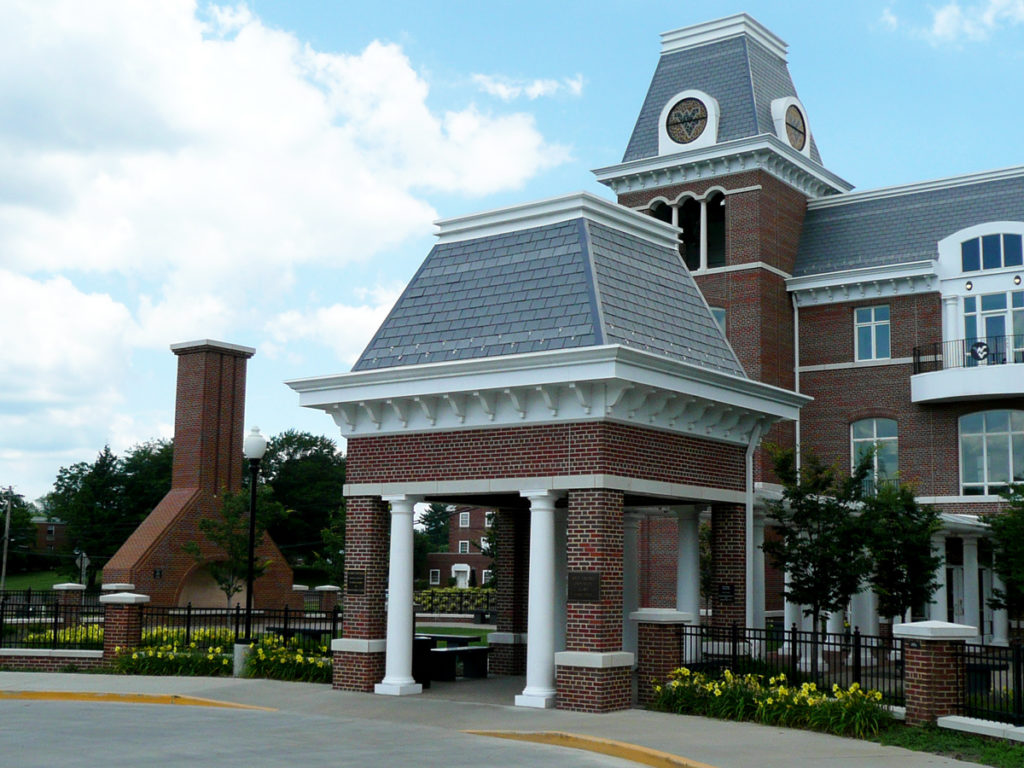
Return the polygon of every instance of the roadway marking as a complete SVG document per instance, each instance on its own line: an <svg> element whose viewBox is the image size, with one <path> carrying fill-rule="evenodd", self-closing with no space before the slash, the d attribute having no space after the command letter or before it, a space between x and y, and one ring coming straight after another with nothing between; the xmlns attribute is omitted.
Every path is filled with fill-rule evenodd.
<svg viewBox="0 0 1024 768"><path fill-rule="evenodd" d="M0 691L0 700L77 701L190 706L266 711L278 711L273 708L222 701L198 697L173 694L157 694L85 692L27 691Z"/></svg>
<svg viewBox="0 0 1024 768"><path fill-rule="evenodd" d="M590 751L658 768L714 768L714 766L658 750L619 741L586 735L555 731L537 732L495 731L465 730L467 734L532 742Z"/></svg>

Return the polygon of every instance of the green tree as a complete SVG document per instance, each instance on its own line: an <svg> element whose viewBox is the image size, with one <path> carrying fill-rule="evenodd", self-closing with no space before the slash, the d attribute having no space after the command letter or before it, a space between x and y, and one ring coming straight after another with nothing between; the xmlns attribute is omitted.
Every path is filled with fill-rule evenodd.
<svg viewBox="0 0 1024 768"><path fill-rule="evenodd" d="M2 489L0 493L0 536L3 533L8 499L11 506L11 517L8 542L7 565L7 573L29 570L32 562L32 550L35 540L35 527L31 520L36 511L34 506L25 500L23 496L8 489Z"/></svg>
<svg viewBox="0 0 1024 768"><path fill-rule="evenodd" d="M172 476L173 454L173 443L169 440L157 439L136 445L127 451L120 463L120 471L122 475L123 498L123 509L126 519L141 522L160 502L170 489Z"/></svg>
<svg viewBox="0 0 1024 768"><path fill-rule="evenodd" d="M426 511L420 514L419 522L428 540L431 552L446 552L449 547L449 532L450 520L454 507L450 505L439 503L431 503Z"/></svg>
<svg viewBox="0 0 1024 768"><path fill-rule="evenodd" d="M938 584L935 574L943 559L933 552L931 538L941 527L939 513L931 507L918 505L912 487L902 483L887 481L879 484L873 493L864 496L860 522L865 532L865 540L871 563L869 582L878 599L878 613L889 618L902 616L910 609L918 608L928 603Z"/></svg>
<svg viewBox="0 0 1024 768"><path fill-rule="evenodd" d="M857 510L869 464L862 460L850 477L842 477L834 466L825 466L813 455L805 454L801 469L797 469L794 451L772 448L771 453L776 474L783 486L783 499L770 505L771 514L776 520L777 539L766 540L762 548L778 568L790 574L785 593L788 600L806 606L805 613L813 617L813 627L820 628L823 614L843 610L870 571L870 561L866 551L864 531L858 520ZM816 673L818 632L814 631L812 670Z"/></svg>
<svg viewBox="0 0 1024 768"><path fill-rule="evenodd" d="M204 553L198 542L189 542L182 548L199 563L206 566L217 585L224 594L229 608L233 597L245 588L248 568L249 516L249 494L245 492L236 494L228 492L222 495L222 505L216 516L203 518L198 521L199 530L213 547L214 552L211 556ZM261 485L257 491L257 505L255 541L257 549L263 541L268 521L282 514L283 510L272 497L272 490ZM253 564L254 579L262 577L271 564L271 560L255 556Z"/></svg>
<svg viewBox="0 0 1024 768"><path fill-rule="evenodd" d="M1011 617L1020 617L1024 608L1024 484L1010 486L1002 495L1006 502L1004 510L985 518L990 527L993 556L993 570L1003 583L1002 589L992 589L993 595L989 602L994 609L1007 609Z"/></svg>

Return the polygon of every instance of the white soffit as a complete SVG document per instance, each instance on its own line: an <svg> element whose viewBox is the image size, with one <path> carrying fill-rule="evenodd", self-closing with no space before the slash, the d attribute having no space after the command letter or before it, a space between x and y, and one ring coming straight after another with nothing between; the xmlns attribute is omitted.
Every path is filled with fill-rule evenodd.
<svg viewBox="0 0 1024 768"><path fill-rule="evenodd" d="M789 278L786 280L787 290L795 296L799 307L858 301L866 301L893 296L934 292L939 290L939 281L936 261L928 259L900 264L886 265Z"/></svg>
<svg viewBox="0 0 1024 768"><path fill-rule="evenodd" d="M661 55L672 53L730 38L745 35L758 42L774 54L785 60L787 56L788 46L784 41L746 13L741 13L711 21L661 33L662 48Z"/></svg>

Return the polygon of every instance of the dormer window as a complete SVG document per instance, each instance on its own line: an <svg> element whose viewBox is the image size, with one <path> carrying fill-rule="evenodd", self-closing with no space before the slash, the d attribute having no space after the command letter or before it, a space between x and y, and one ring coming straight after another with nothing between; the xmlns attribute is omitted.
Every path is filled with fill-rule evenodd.
<svg viewBox="0 0 1024 768"><path fill-rule="evenodd" d="M717 101L708 94L701 91L691 89L677 93L666 101L662 109L659 122L659 155L665 155L716 145L720 111Z"/></svg>
<svg viewBox="0 0 1024 768"><path fill-rule="evenodd" d="M691 273L726 266L726 196L720 189L714 189L701 198L686 196L678 199L673 205L662 199L652 202L648 210L651 216L680 228L679 243L679 253Z"/></svg>
<svg viewBox="0 0 1024 768"><path fill-rule="evenodd" d="M807 123L806 112L801 102L794 95L773 100L771 104L771 113L776 136L783 142L805 156L810 158L810 131Z"/></svg>
<svg viewBox="0 0 1024 768"><path fill-rule="evenodd" d="M963 271L968 272L1024 266L1024 245L1021 234L988 234L961 242L961 262Z"/></svg>

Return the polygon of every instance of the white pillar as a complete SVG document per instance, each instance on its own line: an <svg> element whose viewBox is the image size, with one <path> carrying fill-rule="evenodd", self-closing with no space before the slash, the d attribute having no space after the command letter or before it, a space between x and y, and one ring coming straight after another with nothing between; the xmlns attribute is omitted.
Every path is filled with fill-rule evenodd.
<svg viewBox="0 0 1024 768"><path fill-rule="evenodd" d="M707 270L707 265L708 240L707 225L707 200L701 200L700 205L700 270Z"/></svg>
<svg viewBox="0 0 1024 768"><path fill-rule="evenodd" d="M694 624L700 624L700 586L699 513L694 507L686 507L678 510L677 515L678 540L677 554L676 607L678 611L692 614Z"/></svg>
<svg viewBox="0 0 1024 768"><path fill-rule="evenodd" d="M947 595L945 550L946 544L945 535L938 535L932 538L932 547L934 554L940 558L940 562L936 574L937 587L932 597L932 601L929 606L929 620L947 622Z"/></svg>
<svg viewBox="0 0 1024 768"><path fill-rule="evenodd" d="M781 652L787 655L790 651L789 633L795 623L798 630L802 629L802 617L800 605L784 598L784 619L786 638ZM791 576L789 571L784 571L784 583L787 590L789 587Z"/></svg>
<svg viewBox="0 0 1024 768"><path fill-rule="evenodd" d="M567 536L567 510L556 510L555 515L555 577L554 581L555 601L554 615L555 625L555 651L564 650L566 645L567 586L568 543Z"/></svg>
<svg viewBox="0 0 1024 768"><path fill-rule="evenodd" d="M966 625L977 627L979 639L983 628L980 621L978 547L978 538L974 536L963 536L964 608L964 621Z"/></svg>
<svg viewBox="0 0 1024 768"><path fill-rule="evenodd" d="M555 641L554 622L555 603L553 586L555 579L555 526L554 495L548 491L522 491L521 495L529 499L531 508L528 596L528 627L526 685L522 693L515 698L515 706L550 708L554 706L556 693L555 683L554 646Z"/></svg>
<svg viewBox="0 0 1024 768"><path fill-rule="evenodd" d="M959 296L956 295L942 296L942 334L943 341L949 341L963 338L964 333L959 311ZM943 367L947 367L949 363L943 360ZM962 361L958 364L962 365Z"/></svg>
<svg viewBox="0 0 1024 768"><path fill-rule="evenodd" d="M414 681L412 674L412 655L414 624L413 603L413 508L418 498L402 495L381 497L391 504L391 522L386 645L385 676L382 682L375 685L375 693L389 695L405 695L422 693L422 686Z"/></svg>
<svg viewBox="0 0 1024 768"><path fill-rule="evenodd" d="M753 533L753 628L763 629L765 625L765 556L762 546L764 542L765 522L763 517L755 515Z"/></svg>
<svg viewBox="0 0 1024 768"><path fill-rule="evenodd" d="M991 645L1006 646L1010 643L1008 639L1009 627L1008 612L1006 608L993 609L993 631ZM992 583L993 589L1005 590L1005 586L993 567L992 574Z"/></svg>
<svg viewBox="0 0 1024 768"><path fill-rule="evenodd" d="M842 634L844 631L844 612L840 610L829 614L826 625L826 631L830 634Z"/></svg>
<svg viewBox="0 0 1024 768"><path fill-rule="evenodd" d="M874 641L866 639L866 637L877 636L879 632L879 625L876 606L877 602L875 594L869 587L851 597L851 630L859 630L862 636L861 651L861 665L865 666L874 664L874 659L872 651Z"/></svg>
<svg viewBox="0 0 1024 768"><path fill-rule="evenodd" d="M638 538L638 532L640 521L640 515L635 513L626 513L623 518L624 532L623 563L623 651L633 653L636 660L637 649L637 623L630 619L630 614L639 609Z"/></svg>

